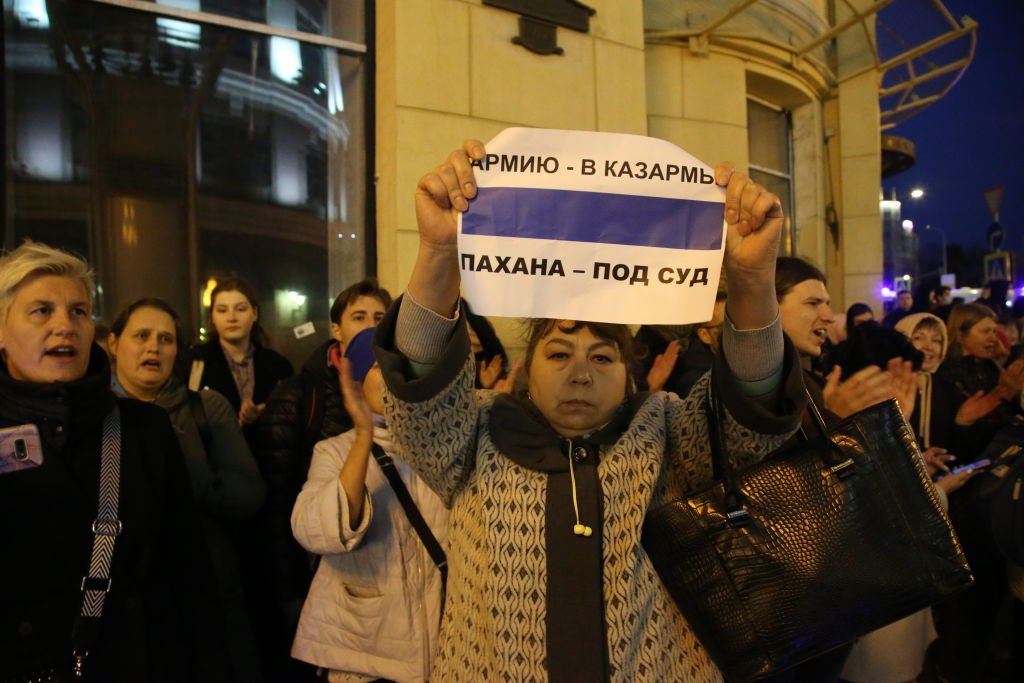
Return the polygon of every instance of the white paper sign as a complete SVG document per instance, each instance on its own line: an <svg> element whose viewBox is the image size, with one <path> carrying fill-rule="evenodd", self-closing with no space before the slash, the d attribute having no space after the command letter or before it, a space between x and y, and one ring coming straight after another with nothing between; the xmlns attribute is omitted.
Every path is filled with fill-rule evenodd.
<svg viewBox="0 0 1024 683"><path fill-rule="evenodd" d="M459 261L465 294L476 312L487 316L535 317L643 324L682 324L711 319L725 245L724 190L713 183L713 170L671 143L657 139L625 134L518 128L505 129L486 145L487 155L474 168L479 191L459 221Z"/></svg>

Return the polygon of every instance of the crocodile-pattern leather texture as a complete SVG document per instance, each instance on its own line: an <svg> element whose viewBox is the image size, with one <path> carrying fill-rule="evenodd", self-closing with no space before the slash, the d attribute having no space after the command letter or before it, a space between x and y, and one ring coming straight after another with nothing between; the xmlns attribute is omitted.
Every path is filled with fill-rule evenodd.
<svg viewBox="0 0 1024 683"><path fill-rule="evenodd" d="M895 401L888 401L851 416L831 430L831 440L841 457L820 438L780 451L749 469L732 473L749 520L743 525L727 523L724 487L721 483L650 511L645 522L643 544L664 583L704 646L730 682L752 681L787 668L937 602L969 586L973 580L961 548L927 474L917 444ZM852 465L837 473L836 460L852 460Z"/></svg>

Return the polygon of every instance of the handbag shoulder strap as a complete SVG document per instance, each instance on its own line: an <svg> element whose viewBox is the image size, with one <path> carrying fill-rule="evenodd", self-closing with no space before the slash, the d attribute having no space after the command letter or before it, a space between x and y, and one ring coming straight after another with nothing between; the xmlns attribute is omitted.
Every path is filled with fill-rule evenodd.
<svg viewBox="0 0 1024 683"><path fill-rule="evenodd" d="M373 441L371 449L375 459L392 488L407 517L433 561L440 571L442 579L442 592L441 603L443 612L445 599L447 576L447 558L443 549L426 522L401 478L393 459L384 450L379 444Z"/></svg>
<svg viewBox="0 0 1024 683"><path fill-rule="evenodd" d="M722 480L727 507L727 518L740 520L747 514L743 509L738 487L726 453L723 422L724 418L724 409L721 403L720 393L715 384L714 372L709 386L709 400L706 405L706 409L709 426L709 436L714 478ZM820 411L809 391L804 386L804 391L807 401L807 410L822 437L829 443L829 430Z"/></svg>
<svg viewBox="0 0 1024 683"><path fill-rule="evenodd" d="M200 359L194 359L191 365L188 383L187 385L189 390L198 391L201 387L201 383L204 372L205 364L204 360Z"/></svg>
<svg viewBox="0 0 1024 683"><path fill-rule="evenodd" d="M204 453L208 459L213 436L211 427L204 405L201 392L188 389L187 394L191 413L204 448Z"/></svg>
<svg viewBox="0 0 1024 683"><path fill-rule="evenodd" d="M93 542L89 570L81 581L82 603L81 610L73 625L72 638L73 673L76 678L82 678L86 659L98 633L106 596L111 587L110 568L116 541L122 530L122 523L118 516L120 484L121 442L121 421L117 403L105 419L103 427L100 469L98 514L92 525Z"/></svg>

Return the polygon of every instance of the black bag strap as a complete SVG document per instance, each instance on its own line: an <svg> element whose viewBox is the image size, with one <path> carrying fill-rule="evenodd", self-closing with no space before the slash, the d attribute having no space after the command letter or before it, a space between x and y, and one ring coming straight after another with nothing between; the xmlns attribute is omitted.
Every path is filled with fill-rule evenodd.
<svg viewBox="0 0 1024 683"><path fill-rule="evenodd" d="M193 419L195 423L204 448L204 452L208 455L212 441L212 431L202 398L201 392L188 389L188 398Z"/></svg>
<svg viewBox="0 0 1024 683"><path fill-rule="evenodd" d="M715 477L723 482L727 521L731 524L743 524L749 516L743 507L742 498L726 453L723 422L724 413L719 392L715 389L714 374L709 386L710 399L706 405L713 470ZM805 386L804 391L807 401L807 409L831 456L834 447L829 436L830 432L819 409ZM852 462L840 456L836 458L825 458L836 462L828 462L842 476Z"/></svg>
<svg viewBox="0 0 1024 683"><path fill-rule="evenodd" d="M440 571L442 583L441 592L441 613L443 614L446 595L447 573L447 559L444 551L426 522L401 478L393 459L388 455L380 445L374 442L371 448L374 457L392 488L407 517L433 561Z"/></svg>
<svg viewBox="0 0 1024 683"><path fill-rule="evenodd" d="M82 603L80 613L75 620L71 637L74 679L83 679L86 660L98 634L106 596L111 587L110 568L116 541L122 530L122 523L118 516L120 481L121 441L121 424L119 410L116 404L104 420L100 468L98 514L92 525L93 541L89 570L81 581Z"/></svg>

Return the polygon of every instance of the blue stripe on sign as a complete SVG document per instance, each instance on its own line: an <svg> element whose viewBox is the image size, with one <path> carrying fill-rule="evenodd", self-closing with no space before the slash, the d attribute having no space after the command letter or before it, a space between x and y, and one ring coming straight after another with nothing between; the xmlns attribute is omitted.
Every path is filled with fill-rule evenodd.
<svg viewBox="0 0 1024 683"><path fill-rule="evenodd" d="M697 250L717 250L721 247L723 204L719 202L562 190L500 187L480 189L462 218L462 233L476 235L544 239Z"/></svg>

